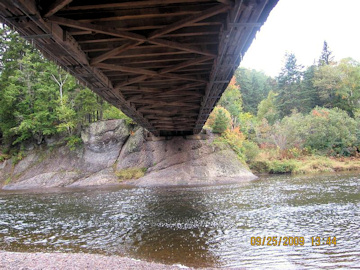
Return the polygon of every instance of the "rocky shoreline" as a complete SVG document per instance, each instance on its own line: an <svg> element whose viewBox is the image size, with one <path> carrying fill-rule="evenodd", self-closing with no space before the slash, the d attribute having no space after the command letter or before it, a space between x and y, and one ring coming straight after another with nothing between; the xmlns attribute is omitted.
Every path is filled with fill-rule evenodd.
<svg viewBox="0 0 360 270"><path fill-rule="evenodd" d="M167 265L151 262L142 261L120 256L107 256L95 254L65 253L24 253L0 251L0 269L15 270L23 269L32 270L52 270L65 269L70 270L85 269L89 270L94 269L103 269L112 270L125 269L123 270L132 269L140 270L142 269L167 270L185 269L194 269L179 265Z"/></svg>
<svg viewBox="0 0 360 270"><path fill-rule="evenodd" d="M208 134L198 138L188 138L178 137L149 140L145 131L141 128L132 131L126 124L124 120L109 120L97 122L92 124L82 132L83 145L72 152L65 146L56 145L56 140L49 138L46 145L35 147L28 147L24 158L15 165L11 159L0 163L0 188L8 190L48 188L59 187L75 187L100 186L114 184L119 184L117 173L130 168L146 169L146 174L138 180L131 180L124 183L137 186L201 185L214 184L237 183L252 180L256 178L238 159L235 153L229 148L213 144L215 134Z"/></svg>

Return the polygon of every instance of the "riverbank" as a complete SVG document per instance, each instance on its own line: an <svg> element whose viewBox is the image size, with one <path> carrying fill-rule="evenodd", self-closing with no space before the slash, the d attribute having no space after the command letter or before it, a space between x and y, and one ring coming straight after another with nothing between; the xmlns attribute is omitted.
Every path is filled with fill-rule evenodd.
<svg viewBox="0 0 360 270"><path fill-rule="evenodd" d="M52 270L65 269L69 270L82 269L86 269L90 270L95 269L103 269L112 270L125 269L123 270L132 269L143 269L164 270L190 269L194 269L179 265L167 265L151 262L142 261L120 256L107 256L95 254L75 253L25 253L0 251L0 269L15 270L23 269L32 270Z"/></svg>
<svg viewBox="0 0 360 270"><path fill-rule="evenodd" d="M259 158L251 162L249 166L253 173L282 174L282 173L301 174L312 174L328 172L337 172L356 171L360 171L360 157L329 157L313 155L298 157L299 158L281 159L275 158L271 156L265 155L259 155Z"/></svg>

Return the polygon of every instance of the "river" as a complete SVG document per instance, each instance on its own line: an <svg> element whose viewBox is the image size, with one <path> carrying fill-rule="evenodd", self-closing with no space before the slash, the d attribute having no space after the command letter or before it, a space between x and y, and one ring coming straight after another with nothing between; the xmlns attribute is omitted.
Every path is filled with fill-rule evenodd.
<svg viewBox="0 0 360 270"><path fill-rule="evenodd" d="M259 268L275 269L280 267L288 269L346 269L360 266L360 178L359 173L346 174L342 173L312 176L291 176L287 175L261 177L257 180L239 185L188 187L150 188L119 187L78 189L62 189L43 191L0 191L0 249L11 251L32 252L84 252L126 256L169 264L179 264L196 267L242 267L250 269ZM273 239L267 237L277 237L277 245Z"/></svg>

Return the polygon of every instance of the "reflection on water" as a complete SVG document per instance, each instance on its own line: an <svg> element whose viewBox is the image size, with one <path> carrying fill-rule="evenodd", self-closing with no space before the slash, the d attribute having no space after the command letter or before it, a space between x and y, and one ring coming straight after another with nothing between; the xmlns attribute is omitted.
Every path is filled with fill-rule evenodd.
<svg viewBox="0 0 360 270"><path fill-rule="evenodd" d="M0 241L1 249L16 251L46 251L85 252L123 255L170 264L179 263L189 266L203 266L261 268L273 268L284 267L290 269L337 268L347 268L360 266L360 184L358 175L339 174L307 177L293 177L287 176L265 177L253 182L243 185L214 186L210 187L134 188L126 188L67 190L46 193L0 192ZM305 236L305 246L250 246L251 236ZM311 246L311 236L337 237L337 246Z"/></svg>

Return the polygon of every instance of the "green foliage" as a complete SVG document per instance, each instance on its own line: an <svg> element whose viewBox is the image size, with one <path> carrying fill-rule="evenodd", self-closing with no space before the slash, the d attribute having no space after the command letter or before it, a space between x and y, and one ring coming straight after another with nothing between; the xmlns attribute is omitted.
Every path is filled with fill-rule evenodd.
<svg viewBox="0 0 360 270"><path fill-rule="evenodd" d="M251 113L252 115L256 115L256 110L258 105L261 101L266 98L269 92L275 85L275 81L271 78L267 76L262 72L254 70L250 70L243 68L238 68L235 73L236 82L236 86L239 86L241 94L243 111Z"/></svg>
<svg viewBox="0 0 360 270"><path fill-rule="evenodd" d="M10 158L10 156L6 154L0 154L0 162L2 162Z"/></svg>
<svg viewBox="0 0 360 270"><path fill-rule="evenodd" d="M353 154L355 150L354 147L357 141L357 136L356 121L345 112L337 108L329 109L317 107L308 115L304 118L304 122L306 129L304 147L308 147L314 149L333 155L341 155L348 156Z"/></svg>
<svg viewBox="0 0 360 270"><path fill-rule="evenodd" d="M76 113L74 109L72 109L68 101L68 97L67 96L63 96L58 107L56 109L57 115L60 123L56 126L57 130L60 134L65 132L68 136L72 136L77 123L76 122Z"/></svg>
<svg viewBox="0 0 360 270"><path fill-rule="evenodd" d="M35 141L39 144L43 143L45 136L58 134L69 137L66 140L71 148L77 143L75 139L80 134L81 128L92 122L103 119L104 111L113 111L112 107L91 91L76 83L75 79L52 62L46 60L33 46L23 39L15 32L6 27L0 29L0 134L3 144L17 146L25 142ZM129 124L131 120L118 110L118 118L126 119Z"/></svg>
<svg viewBox="0 0 360 270"><path fill-rule="evenodd" d="M337 108L331 109L316 107L312 112L306 115L299 113L295 113L282 119L281 122L277 122L269 128L265 129L264 134L260 136L265 140L258 143L266 142L269 146L272 144L283 153L283 156L294 157L298 156L302 153L316 151L323 154L338 155L349 156L355 154L359 136L356 120L352 118L344 111Z"/></svg>
<svg viewBox="0 0 360 270"><path fill-rule="evenodd" d="M253 141L245 140L244 140L242 144L243 151L245 158L246 162L253 162L258 156L260 152L259 146L254 142Z"/></svg>
<svg viewBox="0 0 360 270"><path fill-rule="evenodd" d="M23 151L19 151L17 154L12 157L13 166L14 165L15 165L25 158L26 156L25 152Z"/></svg>
<svg viewBox="0 0 360 270"><path fill-rule="evenodd" d="M216 133L222 133L226 131L230 126L231 124L231 120L228 116L224 110L219 110L217 114L216 115L214 124L213 128L213 132Z"/></svg>
<svg viewBox="0 0 360 270"><path fill-rule="evenodd" d="M258 106L258 110L257 117L260 122L264 117L270 124L273 124L278 118L278 113L276 105L276 98L277 94L276 94L272 91L270 91L267 98L261 101L259 105Z"/></svg>
<svg viewBox="0 0 360 270"><path fill-rule="evenodd" d="M269 162L269 172L273 174L286 173L292 173L296 168L296 162L292 160L275 160Z"/></svg>
<svg viewBox="0 0 360 270"><path fill-rule="evenodd" d="M11 184L9 183L13 180L11 179L13 178L9 177L5 180L4 185L6 185Z"/></svg>
<svg viewBox="0 0 360 270"><path fill-rule="evenodd" d="M301 65L297 64L296 56L292 53L288 54L288 52L285 56L285 64L277 78L278 86L277 105L281 116L285 116L290 114L296 108L298 112L302 106L300 102L301 85L301 81L303 74Z"/></svg>
<svg viewBox="0 0 360 270"><path fill-rule="evenodd" d="M286 173L292 173L296 171L298 165L296 161L292 160L288 160L284 159L286 160L264 160L252 162L250 165L250 168L255 171L261 173L281 174Z"/></svg>
<svg viewBox="0 0 360 270"><path fill-rule="evenodd" d="M107 109L104 112L104 117L103 115L104 120L113 119L124 119L127 125L134 124L136 123L132 120L132 119L125 115L122 111L115 107L111 105L109 105Z"/></svg>
<svg viewBox="0 0 360 270"><path fill-rule="evenodd" d="M229 112L224 108L220 106L216 106L210 115L206 123L206 126L211 128L214 133L222 133L226 130L231 127L231 116Z"/></svg>
<svg viewBox="0 0 360 270"><path fill-rule="evenodd" d="M340 60L340 63L336 64L320 66L316 69L313 81L314 86L318 89L320 99L324 107L331 108L337 107L346 111L353 116L356 110L359 109L360 99L360 63L357 62L350 58Z"/></svg>
<svg viewBox="0 0 360 270"><path fill-rule="evenodd" d="M129 169L124 169L119 171L115 173L119 179L121 181L133 179L138 179L144 176L147 170L147 168L127 168Z"/></svg>
<svg viewBox="0 0 360 270"><path fill-rule="evenodd" d="M223 94L221 98L217 104L224 108L230 113L233 123L238 123L239 119L239 115L242 111L242 99L239 87L238 87L234 84L229 83L229 85Z"/></svg>
<svg viewBox="0 0 360 270"><path fill-rule="evenodd" d="M229 129L224 132L221 137L223 142L224 142L232 148L232 149L238 156L241 160L246 160L244 153L243 144L245 137L241 132L238 127L236 128L231 130Z"/></svg>
<svg viewBox="0 0 360 270"><path fill-rule="evenodd" d="M69 148L72 151L76 150L76 148L80 146L80 144L81 146L83 142L82 140L79 136L75 135L72 135L70 136L66 138L65 137L66 144Z"/></svg>

